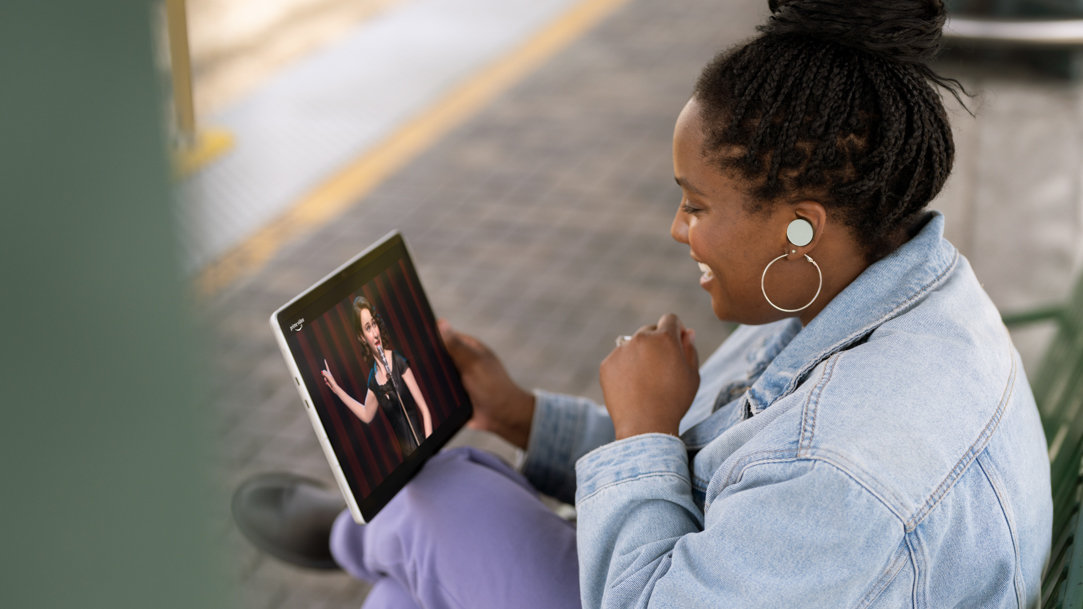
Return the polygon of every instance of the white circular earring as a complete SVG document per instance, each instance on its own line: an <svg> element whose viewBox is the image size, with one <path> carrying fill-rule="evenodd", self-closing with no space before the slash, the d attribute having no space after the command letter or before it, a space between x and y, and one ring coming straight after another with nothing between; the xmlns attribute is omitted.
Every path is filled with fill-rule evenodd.
<svg viewBox="0 0 1083 609"><path fill-rule="evenodd" d="M812 224L807 219L799 218L789 222L786 233L788 241L793 245L799 247L803 247L807 245L812 241L814 234L814 230Z"/></svg>
<svg viewBox="0 0 1083 609"><path fill-rule="evenodd" d="M823 280L822 272L819 266L808 254L804 255L805 259L815 267L818 273L819 283L815 294L807 304L799 308L787 309L776 305L767 295L765 287L765 279L768 269L775 263L789 254L782 254L769 262L761 275L761 291L766 301L774 308L779 311L789 313L799 312L811 306L821 292ZM787 239L792 246L804 247L813 241L814 231L813 225L807 219L799 218L789 222L786 232ZM796 253L797 249L791 249L790 254Z"/></svg>
<svg viewBox="0 0 1083 609"><path fill-rule="evenodd" d="M789 313L800 312L812 305L818 297L822 289L823 279L821 270L818 264L807 254L803 255L805 259L814 266L818 274L819 282L816 292L810 301L802 307L791 309L780 307L773 302L768 296L765 289L765 279L768 269L776 262L786 257L789 254L783 254L770 261L761 275L761 291L766 301L774 308L779 311Z"/></svg>

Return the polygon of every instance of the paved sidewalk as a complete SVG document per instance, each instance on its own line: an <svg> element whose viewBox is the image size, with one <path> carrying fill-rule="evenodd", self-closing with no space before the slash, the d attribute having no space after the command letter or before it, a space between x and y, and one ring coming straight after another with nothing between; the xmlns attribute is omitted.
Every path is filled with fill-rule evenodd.
<svg viewBox="0 0 1083 609"><path fill-rule="evenodd" d="M213 295L201 307L209 342L214 432L219 439L217 489L225 496L245 477L263 471L288 470L331 481L330 473L269 331L267 318L274 309L393 227L404 231L437 314L490 343L522 385L601 397L595 372L616 337L673 310L696 329L701 352L710 350L728 332L712 316L686 248L672 241L667 231L679 197L672 175L670 144L673 123L701 66L719 49L751 35L768 10L763 1L633 0L421 155L331 223L281 248L266 266ZM946 68L982 94L976 104L977 118L954 112L959 151L957 171L935 206L946 211L950 235L971 260L995 300L1004 307L1026 306L1062 296L1071 272L1080 267L1083 212L1080 178L1083 161L1083 92L1078 85L996 76L960 65ZM234 529L224 504L218 525L246 608L358 607L366 588L343 575L302 572L257 553ZM1021 336L1031 361L1044 336Z"/></svg>

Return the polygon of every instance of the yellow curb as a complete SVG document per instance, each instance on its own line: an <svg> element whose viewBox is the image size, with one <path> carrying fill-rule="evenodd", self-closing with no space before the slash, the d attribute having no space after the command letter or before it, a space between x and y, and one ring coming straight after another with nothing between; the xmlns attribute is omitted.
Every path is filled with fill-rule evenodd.
<svg viewBox="0 0 1083 609"><path fill-rule="evenodd" d="M298 201L294 206L243 243L206 267L195 279L198 294L205 296L212 295L239 278L259 270L287 242L326 223L356 203L395 171L546 60L564 48L628 0L586 0L568 11L522 46L484 69L412 121Z"/></svg>
<svg viewBox="0 0 1083 609"><path fill-rule="evenodd" d="M220 156L232 148L234 143L233 137L230 132L218 129L200 130L196 135L194 144L190 147L183 147L174 151L172 156L174 177L180 179L188 176Z"/></svg>

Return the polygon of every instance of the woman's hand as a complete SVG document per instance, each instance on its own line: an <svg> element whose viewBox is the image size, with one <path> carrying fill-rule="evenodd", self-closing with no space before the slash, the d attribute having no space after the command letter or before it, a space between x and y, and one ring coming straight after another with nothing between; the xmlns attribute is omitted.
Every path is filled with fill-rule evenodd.
<svg viewBox="0 0 1083 609"><path fill-rule="evenodd" d="M512 380L499 360L491 350L475 337L457 332L444 320L440 320L439 327L444 342L461 375L464 386L474 406L474 414L469 424L471 427L495 433L519 448L527 449L534 411L535 398Z"/></svg>
<svg viewBox="0 0 1083 609"><path fill-rule="evenodd" d="M325 383L334 393L338 394L340 390L339 386L331 373L326 369L321 370L321 374Z"/></svg>
<svg viewBox="0 0 1083 609"><path fill-rule="evenodd" d="M653 432L677 435L680 421L690 406L699 387L698 355L694 345L694 332L686 328L674 314L666 314L654 325L643 327L628 341L614 349L600 366L600 378L606 405L613 421L617 439Z"/></svg>

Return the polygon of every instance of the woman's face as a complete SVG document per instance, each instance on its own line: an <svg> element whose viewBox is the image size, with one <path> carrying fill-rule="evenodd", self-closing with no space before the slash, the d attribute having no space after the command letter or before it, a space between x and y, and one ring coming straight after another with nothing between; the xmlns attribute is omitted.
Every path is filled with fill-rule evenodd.
<svg viewBox="0 0 1083 609"><path fill-rule="evenodd" d="M751 200L736 180L724 175L703 156L704 135L698 102L693 98L683 109L676 124L673 142L674 173L682 194L679 208L671 226L671 234L678 242L688 245L691 257L701 265L700 286L710 294L713 312L721 320L752 324L765 323L783 318L784 314L772 308L763 297L759 281L764 268L776 257L786 252L785 226L795 217L788 205L778 205L762 211L749 211ZM788 273L775 271L783 265L781 260L769 272L766 289L776 303L787 303L801 299L800 294L791 299L795 286L786 284Z"/></svg>
<svg viewBox="0 0 1083 609"><path fill-rule="evenodd" d="M372 351L374 355L379 353L382 343L378 325L374 319L370 310L364 307L359 313L363 336Z"/></svg>

